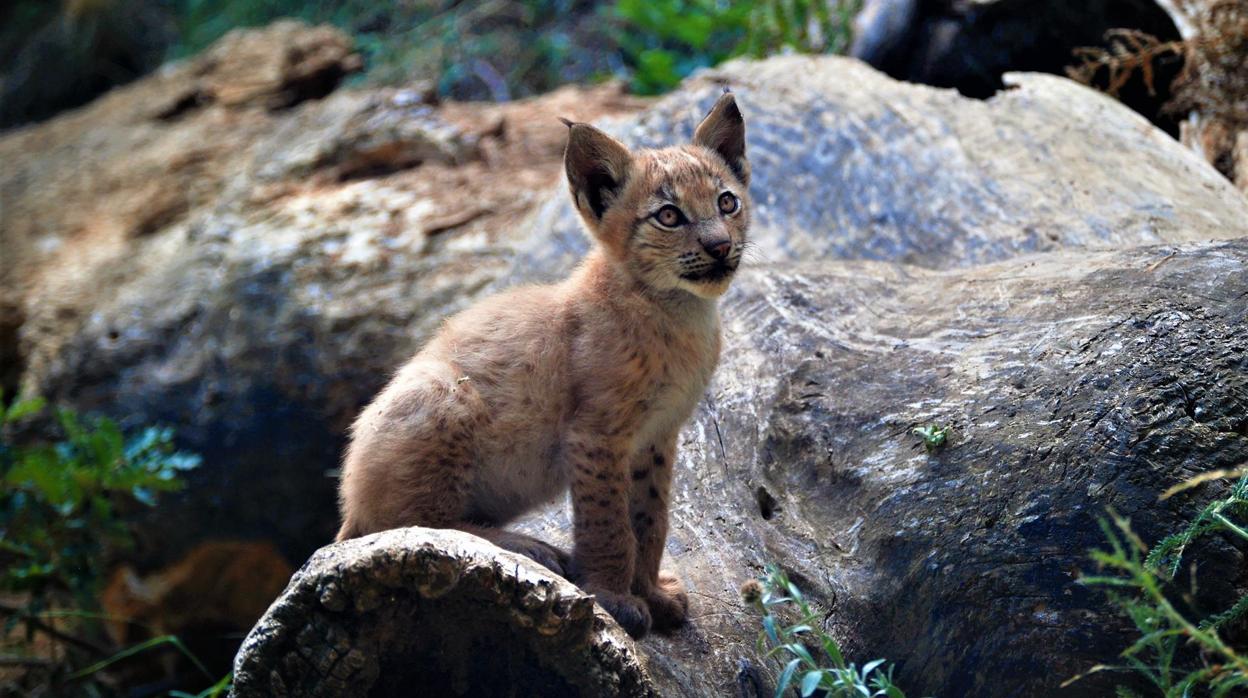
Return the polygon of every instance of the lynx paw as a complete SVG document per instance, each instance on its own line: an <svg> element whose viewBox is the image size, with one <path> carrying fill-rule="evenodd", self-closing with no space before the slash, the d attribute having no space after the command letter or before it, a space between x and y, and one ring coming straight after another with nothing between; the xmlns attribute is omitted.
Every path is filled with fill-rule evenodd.
<svg viewBox="0 0 1248 698"><path fill-rule="evenodd" d="M570 556L561 549L534 538L520 534L508 534L497 541L498 547L526 556L560 576L567 577L566 573L570 566Z"/></svg>
<svg viewBox="0 0 1248 698"><path fill-rule="evenodd" d="M636 639L644 637L650 629L652 622L651 614L646 602L639 597L631 595L592 589L585 590L594 595L598 604L604 608L629 635Z"/></svg>
<svg viewBox="0 0 1248 698"><path fill-rule="evenodd" d="M665 571L660 571L656 586L647 594L646 599L653 621L653 625L656 630L671 630L685 623L688 616L688 597L679 579L672 573Z"/></svg>

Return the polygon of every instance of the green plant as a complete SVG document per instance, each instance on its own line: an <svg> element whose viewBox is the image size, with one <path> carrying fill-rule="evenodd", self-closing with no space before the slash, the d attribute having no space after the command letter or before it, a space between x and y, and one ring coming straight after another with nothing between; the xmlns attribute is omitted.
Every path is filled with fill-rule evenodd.
<svg viewBox="0 0 1248 698"><path fill-rule="evenodd" d="M830 5L826 0L764 0L757 2L742 2L738 0L617 0L614 10L620 25L616 38L632 71L633 89L642 94L655 94L667 91L696 69L714 65L736 56L760 57L786 49L804 53L843 53L849 46L852 18L861 4L856 0L841 0Z"/></svg>
<svg viewBox="0 0 1248 698"><path fill-rule="evenodd" d="M179 42L170 49L171 58L197 54L234 27L260 26L284 17L295 17L313 24L330 23L351 34L367 68L356 80L373 84L405 84L417 79L431 81L442 96L503 99L543 92L565 82L583 80L608 69L612 47L604 46L594 21L581 21L595 14L594 4L571 0L433 0L425 2L378 3L361 0L172 0L172 10L178 28Z"/></svg>
<svg viewBox="0 0 1248 698"><path fill-rule="evenodd" d="M142 648L130 648L76 673L69 666L108 656L110 649L100 641L98 598L107 559L133 544L131 529L123 516L134 509L155 504L158 494L182 488L181 474L199 464L199 457L175 450L171 429L148 428L127 440L114 422L105 419L83 420L69 410L55 410L54 416L61 438L55 442L19 443L11 438L16 425L44 413L45 403L40 399L25 399L0 410L0 526L0 591L8 600L0 608L6 619L4 628L7 638L21 625L28 644L39 634L64 647L64 666L51 668L68 681L85 677ZM27 651L21 659L34 666L40 658ZM180 644L165 638L161 644Z"/></svg>
<svg viewBox="0 0 1248 698"><path fill-rule="evenodd" d="M191 694L180 691L171 691L169 695L172 698L219 698L219 696L226 695L230 692L232 685L233 673L228 673L213 685L195 694Z"/></svg>
<svg viewBox="0 0 1248 698"><path fill-rule="evenodd" d="M858 0L841 0L831 3L826 0L764 0L747 4L752 5L746 41L739 52L743 55L762 57L786 48L802 53L843 53L848 50L852 32L852 20L862 6Z"/></svg>
<svg viewBox="0 0 1248 698"><path fill-rule="evenodd" d="M153 506L158 493L181 489L180 473L199 465L199 457L174 450L171 429L149 428L127 442L115 423L105 418L84 423L71 411L58 410L55 415L65 439L57 443L22 446L0 441L0 469L5 491L0 497L0 558L7 568L0 580L0 590L29 594L34 605L44 606L49 597L67 596L84 606L98 593L105 553L123 549L132 544L129 527L118 514L134 504ZM0 429L43 411L43 400L16 401L0 418Z"/></svg>
<svg viewBox="0 0 1248 698"><path fill-rule="evenodd" d="M939 426L933 424L912 429L912 433L919 436L923 439L923 445L928 452L932 452L945 445L949 436L952 431L952 425Z"/></svg>
<svg viewBox="0 0 1248 698"><path fill-rule="evenodd" d="M1111 521L1099 522L1109 544L1109 550L1093 550L1092 557L1106 574L1082 576L1080 583L1105 588L1110 599L1130 619L1140 636L1120 654L1123 666L1099 665L1063 684L1068 685L1089 674L1109 670L1130 670L1141 675L1166 698L1186 698L1201 690L1217 698L1248 687L1248 659L1235 650L1219 633L1227 624L1248 614L1248 595L1243 596L1222 611L1201 617L1184 607L1183 595L1174 583L1187 547L1199 537L1223 532L1248 540L1243 520L1248 514L1248 475L1240 470L1220 472L1222 476L1238 476L1227 495L1208 504L1183 530L1167 537L1150 550L1131 529L1129 521L1110 510ZM1128 688L1119 687L1119 696L1137 695ZM1190 486L1186 484L1168 491L1163 498ZM1196 658L1191 658L1188 647L1198 650ZM1201 476L1192 481L1209 481L1210 477Z"/></svg>
<svg viewBox="0 0 1248 698"><path fill-rule="evenodd" d="M1176 116L1197 113L1191 141L1198 144L1210 163L1232 181L1248 181L1248 163L1236 155L1236 139L1248 126L1248 0L1174 0L1173 12L1191 28L1182 40L1164 41L1140 31L1117 29L1106 33L1107 47L1088 47L1076 49L1074 56L1080 63L1067 67L1067 74L1073 79L1114 95L1138 73L1151 94L1158 88L1169 89L1174 97L1163 108ZM1169 85L1155 85L1154 69L1163 59L1182 59L1183 68Z"/></svg>
<svg viewBox="0 0 1248 698"><path fill-rule="evenodd" d="M892 680L893 668L882 659L868 662L861 667L847 662L836 640L819 628L819 619L797 587L777 565L768 565L764 578L748 582L742 589L743 599L761 612L763 629L758 641L759 651L776 658L783 664L775 695L779 698L792 686L796 685L802 697L808 697L821 690L830 698L870 698L877 696L904 698L905 694ZM798 617L794 623L785 625L777 616L787 608L796 609Z"/></svg>

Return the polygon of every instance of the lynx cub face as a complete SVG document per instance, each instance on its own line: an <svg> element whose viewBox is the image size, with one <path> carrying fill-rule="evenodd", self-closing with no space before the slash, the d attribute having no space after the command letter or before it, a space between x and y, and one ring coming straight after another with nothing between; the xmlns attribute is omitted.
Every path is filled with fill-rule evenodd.
<svg viewBox="0 0 1248 698"><path fill-rule="evenodd" d="M749 220L744 123L732 94L724 94L696 130L692 145L633 152L593 126L571 123L564 163L573 199L597 245L569 278L555 285L521 287L484 300L452 318L391 381L355 422L341 473L342 540L400 526L457 528L533 559L582 586L633 636L684 622L689 600L676 576L660 569L668 528L668 508L679 433L703 395L719 358L720 330L717 302L739 265ZM533 508L560 499L570 488L575 545L570 554L536 539L500 528Z"/></svg>
<svg viewBox="0 0 1248 698"><path fill-rule="evenodd" d="M659 291L680 289L703 298L712 299L724 293L740 263L750 219L748 190L749 168L745 155L743 120L734 100L729 96L719 102L696 131L693 144L632 153L606 134L586 124L572 124L565 160L573 198L586 225L606 250L644 285Z"/></svg>

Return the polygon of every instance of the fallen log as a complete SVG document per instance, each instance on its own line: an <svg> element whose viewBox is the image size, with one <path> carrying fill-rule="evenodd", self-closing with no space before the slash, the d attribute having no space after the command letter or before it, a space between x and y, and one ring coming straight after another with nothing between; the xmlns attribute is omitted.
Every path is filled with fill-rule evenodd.
<svg viewBox="0 0 1248 698"><path fill-rule="evenodd" d="M576 587L527 558L501 550L472 535L456 531L411 528L385 532L321 549L292 579L288 588L249 635L235 663L234 696L498 695L587 695L656 696L655 689L631 640L610 618Z"/></svg>
<svg viewBox="0 0 1248 698"><path fill-rule="evenodd" d="M1131 641L1128 627L1102 594L1077 584L1089 550L1104 543L1096 522L1112 505L1147 541L1160 539L1221 485L1213 483L1160 504L1158 494L1195 473L1248 461L1248 240L1100 251L1062 251L966 269L935 271L880 263L827 261L755 267L743 274L724 301L725 347L714 388L681 440L667 561L691 591L691 623L672 636L649 636L621 655L619 685L652 687L662 695L737 695L742 689L770 691L776 667L757 652L758 617L738 599L738 588L768 563L780 564L824 613L825 626L859 663L883 656L897 663L897 681L914 695L1051 696L1061 682L1113 657ZM480 672L515 678L518 696L532 693L509 661L524 655L536 668L563 660L568 646L585 647L584 621L547 625L558 638L535 644L534 634L509 635L471 625L475 613L489 618L530 617L528 593L478 595L470 608L452 596L390 601L368 595L363 609L334 600L347 624L372 626L377 604L387 605L383 634L414 665L443 667L445 662L483 663ZM249 639L239 659L240 676L285 669L259 641L274 633L293 639L308 622L301 609L344 575L329 563L353 557L370 561L348 569L372 588L423 574L417 561L459 557L463 536L440 539L423 530L370 538L367 558L356 545L331 546L316 555ZM1213 605L1236 598L1244 585L1242 551L1221 541L1202 554L1200 598ZM476 543L472 588L510 588L515 557ZM523 529L568 545L566 508L559 505L530 518ZM953 426L949 444L929 454L910 430L928 423ZM1097 675L1067 690L1070 695L1103 695L1125 677ZM466 631L492 652L442 649ZM307 633L302 652L325 652L325 633ZM574 588L552 585L574 600Z"/></svg>

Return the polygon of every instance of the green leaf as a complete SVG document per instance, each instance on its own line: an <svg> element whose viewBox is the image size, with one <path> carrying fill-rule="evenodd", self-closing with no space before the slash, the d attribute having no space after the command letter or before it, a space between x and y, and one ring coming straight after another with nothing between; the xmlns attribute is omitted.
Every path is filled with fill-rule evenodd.
<svg viewBox="0 0 1248 698"><path fill-rule="evenodd" d="M675 86L683 76L677 71L675 54L663 49L653 48L642 51L638 57L638 77L643 80L643 85L654 92L662 91Z"/></svg>
<svg viewBox="0 0 1248 698"><path fill-rule="evenodd" d="M76 414L71 411L59 408L56 412L57 419L65 433L69 442L66 446L71 447L75 446L83 441L85 436L79 420Z"/></svg>
<svg viewBox="0 0 1248 698"><path fill-rule="evenodd" d="M1199 626L1202 630L1214 630L1245 615L1248 611L1248 594L1240 597L1234 605L1226 611L1210 617L1201 622Z"/></svg>
<svg viewBox="0 0 1248 698"><path fill-rule="evenodd" d="M1248 674L1242 673L1236 673L1232 674L1224 674L1218 677L1214 685L1213 698L1222 698L1231 694L1232 690L1240 688L1248 687Z"/></svg>
<svg viewBox="0 0 1248 698"><path fill-rule="evenodd" d="M121 660L157 647L165 645L172 645L188 658L198 670L210 679L213 678L201 661L188 649L178 637L171 635L165 635L150 639L122 650L111 656L74 673L67 678L71 681L94 674Z"/></svg>
<svg viewBox="0 0 1248 698"><path fill-rule="evenodd" d="M781 698L792 682L794 674L800 663L800 659L794 659L789 662L779 677L775 694L776 698Z"/></svg>
<svg viewBox="0 0 1248 698"><path fill-rule="evenodd" d="M196 694L192 694L181 691L171 691L169 694L170 698L216 698L224 693L231 687L233 675L228 673L213 685L202 691Z"/></svg>
<svg viewBox="0 0 1248 698"><path fill-rule="evenodd" d="M818 666L805 646L798 642L795 642L785 646L793 655L798 657L805 662L807 666L814 667Z"/></svg>
<svg viewBox="0 0 1248 698"><path fill-rule="evenodd" d="M814 670L805 674L800 685L800 695L805 698L813 694L818 687L823 678L824 674L824 670Z"/></svg>
<svg viewBox="0 0 1248 698"><path fill-rule="evenodd" d="M41 499L54 506L63 504L69 500L68 484L63 465L56 452L50 448L32 448L25 452L20 460L6 475L6 481L12 486L23 487L32 491Z"/></svg>
<svg viewBox="0 0 1248 698"><path fill-rule="evenodd" d="M122 464L123 438L116 424L112 420L102 419L95 425L95 429L85 436L96 462L105 472Z"/></svg>
<svg viewBox="0 0 1248 698"><path fill-rule="evenodd" d="M1132 580L1114 577L1096 576L1082 576L1077 581L1080 585L1095 586L1105 586L1139 588L1139 583Z"/></svg>
<svg viewBox="0 0 1248 698"><path fill-rule="evenodd" d="M136 501L146 506L151 507L155 506L156 502L156 498L154 493L149 489L140 487L133 490L132 494Z"/></svg>
<svg viewBox="0 0 1248 698"><path fill-rule="evenodd" d="M796 585L786 579L785 583L786 589L790 597L800 604L803 600L802 594Z"/></svg>
<svg viewBox="0 0 1248 698"><path fill-rule="evenodd" d="M681 21L672 23L671 28L675 38L697 51L704 49L711 38L715 28L715 20L709 15L688 15Z"/></svg>
<svg viewBox="0 0 1248 698"><path fill-rule="evenodd" d="M822 646L825 653L831 660L834 666L838 668L843 668L847 665L837 642L830 635L824 635L822 639Z"/></svg>
<svg viewBox="0 0 1248 698"><path fill-rule="evenodd" d="M15 422L29 417L43 410L46 405L46 400L40 397L34 397L17 401L10 406L4 414L0 422Z"/></svg>
<svg viewBox="0 0 1248 698"><path fill-rule="evenodd" d="M774 645L779 645L780 641L778 635L774 616L767 615L763 617L763 624L765 633L772 643Z"/></svg>

